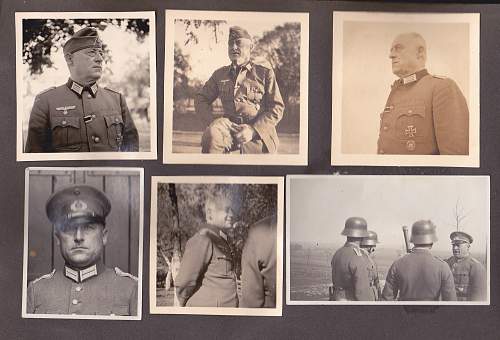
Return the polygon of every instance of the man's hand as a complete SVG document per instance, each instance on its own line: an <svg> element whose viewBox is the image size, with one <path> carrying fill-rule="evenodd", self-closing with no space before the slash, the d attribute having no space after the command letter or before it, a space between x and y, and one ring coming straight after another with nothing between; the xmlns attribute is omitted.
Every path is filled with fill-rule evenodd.
<svg viewBox="0 0 500 340"><path fill-rule="evenodd" d="M246 143L250 141L255 137L257 136L257 133L255 129L251 126L247 124L242 124L237 126L237 130L233 137L235 139L238 144L242 144Z"/></svg>

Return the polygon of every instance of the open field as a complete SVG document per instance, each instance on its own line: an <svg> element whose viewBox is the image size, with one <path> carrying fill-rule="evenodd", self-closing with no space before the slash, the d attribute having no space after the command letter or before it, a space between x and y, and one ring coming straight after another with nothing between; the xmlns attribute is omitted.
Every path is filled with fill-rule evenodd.
<svg viewBox="0 0 500 340"><path fill-rule="evenodd" d="M331 271L331 259L337 248L322 246L304 245L292 244L290 247L290 299L293 301L329 301L328 286L332 284ZM388 249L378 248L375 253L375 262L377 263L381 285L383 286L388 271L391 265L402 253L402 249ZM434 255L444 259L451 256L451 249L450 252L433 251ZM476 254L472 254L475 258L479 260L484 264L485 260L484 256Z"/></svg>

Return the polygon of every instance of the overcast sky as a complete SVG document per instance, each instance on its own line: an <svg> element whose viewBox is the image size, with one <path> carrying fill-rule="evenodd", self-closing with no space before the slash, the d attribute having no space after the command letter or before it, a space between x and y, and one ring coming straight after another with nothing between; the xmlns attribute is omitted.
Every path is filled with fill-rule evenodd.
<svg viewBox="0 0 500 340"><path fill-rule="evenodd" d="M378 232L380 247L402 248L403 242L402 225L408 226L410 231L412 223L421 219L430 219L436 224L438 241L433 248L441 250L450 250L449 234L453 231L454 212L457 201L467 214L460 229L472 235L474 239L471 250L481 252L485 251L489 227L489 183L487 177L433 176L311 176L290 179L290 188L286 187L290 198L290 242L312 242L322 244L328 243L341 244L345 241L345 237L340 235L346 219L352 216L362 216L368 221L368 229Z"/></svg>

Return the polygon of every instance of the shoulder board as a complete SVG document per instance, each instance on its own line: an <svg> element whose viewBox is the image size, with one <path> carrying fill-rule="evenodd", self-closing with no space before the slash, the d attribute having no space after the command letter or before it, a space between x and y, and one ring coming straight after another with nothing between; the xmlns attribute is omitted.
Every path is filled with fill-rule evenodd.
<svg viewBox="0 0 500 340"><path fill-rule="evenodd" d="M265 63L255 63L254 61L253 65L259 67L261 67L265 69L272 70L272 67L269 62Z"/></svg>
<svg viewBox="0 0 500 340"><path fill-rule="evenodd" d="M446 263L447 265L446 261L436 256L433 256L433 257L441 262Z"/></svg>
<svg viewBox="0 0 500 340"><path fill-rule="evenodd" d="M472 263L473 262L479 264L480 264L482 263L478 260L472 257L470 257Z"/></svg>
<svg viewBox="0 0 500 340"><path fill-rule="evenodd" d="M119 91L108 87L103 87L106 89L110 91L121 95L121 91L120 93Z"/></svg>
<svg viewBox="0 0 500 340"><path fill-rule="evenodd" d="M44 90L37 94L37 96L41 95L52 90L56 88L57 87L53 86L51 87L50 87Z"/></svg>
<svg viewBox="0 0 500 340"><path fill-rule="evenodd" d="M52 269L54 270L50 273L43 275L40 277L36 279L31 282L33 284L44 279L47 279L52 278L56 271L56 269Z"/></svg>
<svg viewBox="0 0 500 340"><path fill-rule="evenodd" d="M431 75L435 78L440 79L448 79L448 77L439 75Z"/></svg>
<svg viewBox="0 0 500 340"><path fill-rule="evenodd" d="M356 254L356 255L362 257L360 256L364 256L363 255L360 249L354 247L352 248L353 250Z"/></svg>
<svg viewBox="0 0 500 340"><path fill-rule="evenodd" d="M128 277L136 281L138 281L138 278L131 274L123 271L120 268L116 267L114 269L117 276L126 277Z"/></svg>

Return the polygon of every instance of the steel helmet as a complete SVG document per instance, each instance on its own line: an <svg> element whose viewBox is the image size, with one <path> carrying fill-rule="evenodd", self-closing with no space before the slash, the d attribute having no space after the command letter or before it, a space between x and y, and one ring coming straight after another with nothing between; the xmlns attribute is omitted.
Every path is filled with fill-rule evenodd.
<svg viewBox="0 0 500 340"><path fill-rule="evenodd" d="M359 238L368 237L369 235L367 229L367 223L365 219L360 217L351 217L347 219L345 223L345 227L341 234L342 235L350 237L354 237Z"/></svg>
<svg viewBox="0 0 500 340"><path fill-rule="evenodd" d="M362 246L376 246L377 243L379 243L377 234L373 231L368 231L368 236L362 239L361 243L359 244Z"/></svg>
<svg viewBox="0 0 500 340"><path fill-rule="evenodd" d="M431 244L437 241L436 230L436 226L429 220L420 220L415 222L412 226L410 241L414 244Z"/></svg>

